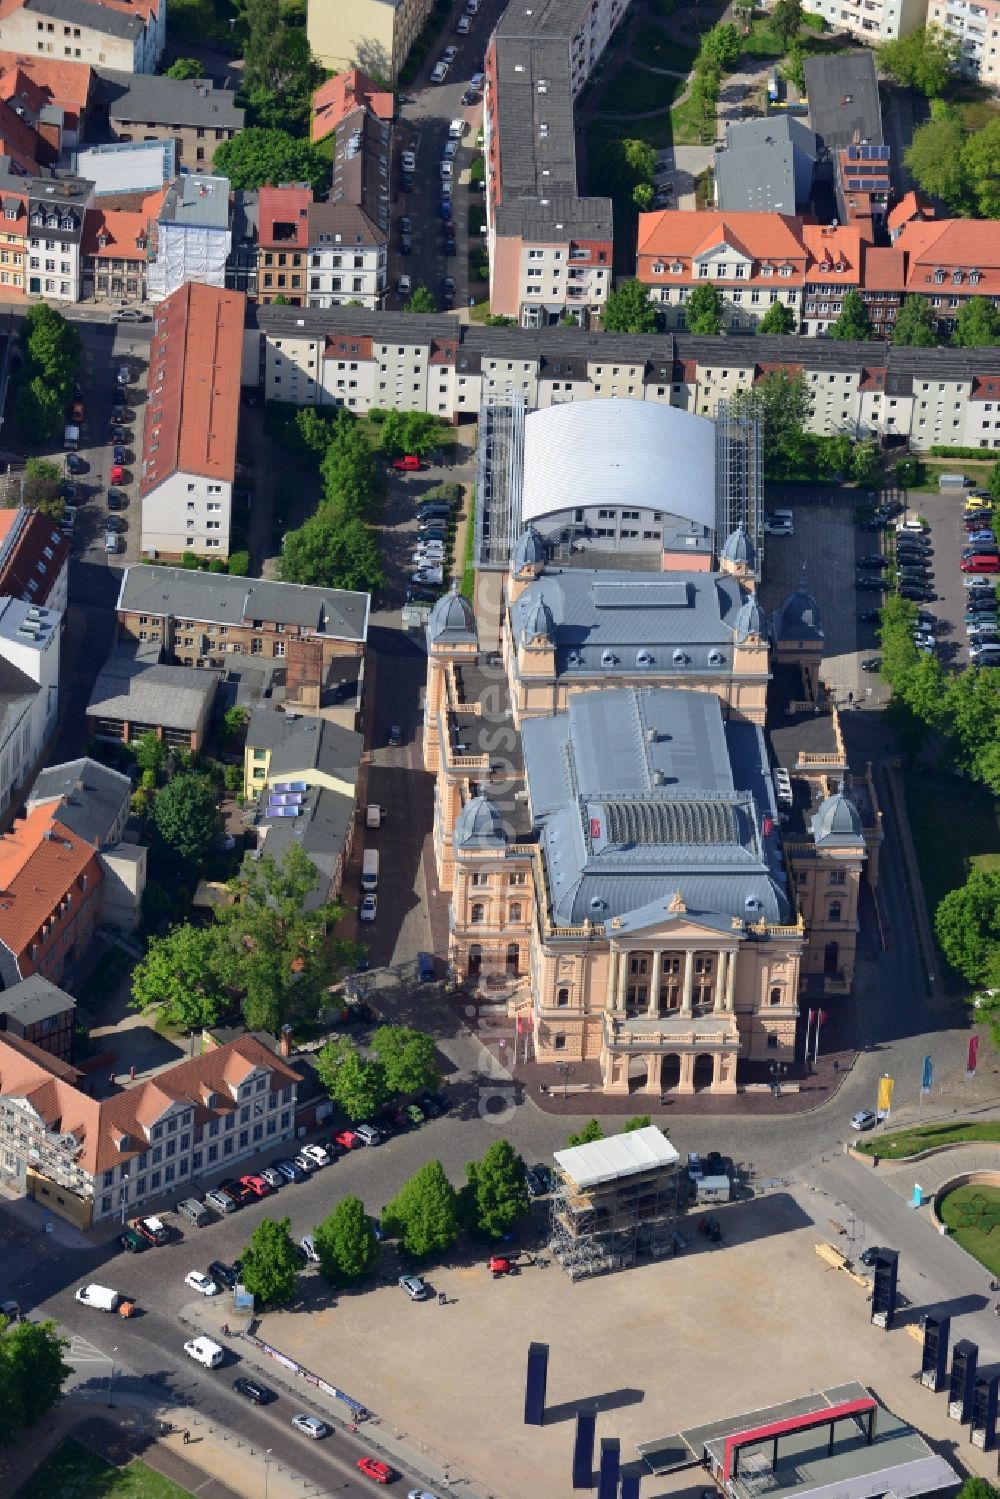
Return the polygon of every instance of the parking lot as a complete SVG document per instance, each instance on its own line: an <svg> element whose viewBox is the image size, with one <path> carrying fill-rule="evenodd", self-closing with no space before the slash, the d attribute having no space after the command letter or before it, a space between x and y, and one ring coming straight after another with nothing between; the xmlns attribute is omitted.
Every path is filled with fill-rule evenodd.
<svg viewBox="0 0 1000 1499"><path fill-rule="evenodd" d="M970 664L964 616L968 593L964 585L965 576L960 569L961 551L966 542L963 514L965 497L961 491L940 494L912 495L909 515L922 517L930 526L933 557L935 601L925 607L936 617L935 635L940 658L944 664L959 668Z"/></svg>

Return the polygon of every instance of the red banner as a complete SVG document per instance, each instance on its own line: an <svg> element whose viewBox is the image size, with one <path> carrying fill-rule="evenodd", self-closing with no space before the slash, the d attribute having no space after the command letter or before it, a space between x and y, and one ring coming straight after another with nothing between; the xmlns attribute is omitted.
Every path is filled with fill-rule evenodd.
<svg viewBox="0 0 1000 1499"><path fill-rule="evenodd" d="M979 1039L977 1035L972 1035L969 1039L966 1070L970 1076L974 1075L977 1069Z"/></svg>
<svg viewBox="0 0 1000 1499"><path fill-rule="evenodd" d="M825 1023L828 1018L827 1012L821 1009L819 1009L817 1013L817 1023L820 1027Z"/></svg>

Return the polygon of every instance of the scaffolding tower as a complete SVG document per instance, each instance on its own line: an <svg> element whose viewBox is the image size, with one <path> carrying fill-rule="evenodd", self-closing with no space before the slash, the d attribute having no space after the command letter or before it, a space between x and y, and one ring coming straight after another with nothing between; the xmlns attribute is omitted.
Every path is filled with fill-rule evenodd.
<svg viewBox="0 0 1000 1499"><path fill-rule="evenodd" d="M679 1157L656 1127L651 1127L556 1153L556 1184L550 1201L549 1252L573 1280L632 1267L641 1256L652 1259L670 1256L675 1248L679 1169Z"/></svg>
<svg viewBox="0 0 1000 1499"><path fill-rule="evenodd" d="M719 545L742 523L753 542L756 556L755 575L759 582L763 528L763 473L761 425L758 419L742 413L726 400L720 400L716 413L716 529Z"/></svg>
<svg viewBox="0 0 1000 1499"><path fill-rule="evenodd" d="M490 392L481 408L476 463L476 494L474 559L476 568L504 569L508 566L512 548L521 530L524 441L526 409L523 394L508 387L502 392Z"/></svg>

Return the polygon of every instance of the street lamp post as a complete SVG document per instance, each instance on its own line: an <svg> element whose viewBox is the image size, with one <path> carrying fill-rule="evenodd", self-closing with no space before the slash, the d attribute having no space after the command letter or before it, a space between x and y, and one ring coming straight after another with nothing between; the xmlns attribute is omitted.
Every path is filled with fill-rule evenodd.
<svg viewBox="0 0 1000 1499"><path fill-rule="evenodd" d="M777 1061L773 1061L769 1063L769 1068L771 1075L771 1083L772 1093L775 1098L779 1097L781 1093L781 1080L788 1070L788 1064Z"/></svg>
<svg viewBox="0 0 1000 1499"><path fill-rule="evenodd" d="M111 1361L111 1371L109 1383L109 1390L108 1407L113 1409L114 1403L115 1358L119 1347L115 1345L112 1350Z"/></svg>
<svg viewBox="0 0 1000 1499"><path fill-rule="evenodd" d="M557 1063L557 1070L562 1078L563 1092L563 1097L567 1096L568 1081L575 1071L575 1067L568 1063Z"/></svg>
<svg viewBox="0 0 1000 1499"><path fill-rule="evenodd" d="M264 1455L264 1472L265 1476L264 1491L264 1499L268 1499L269 1475L269 1464L273 1449L266 1449Z"/></svg>
<svg viewBox="0 0 1000 1499"><path fill-rule="evenodd" d="M121 1222L123 1229L125 1225L129 1176L127 1173L122 1179L120 1190Z"/></svg>

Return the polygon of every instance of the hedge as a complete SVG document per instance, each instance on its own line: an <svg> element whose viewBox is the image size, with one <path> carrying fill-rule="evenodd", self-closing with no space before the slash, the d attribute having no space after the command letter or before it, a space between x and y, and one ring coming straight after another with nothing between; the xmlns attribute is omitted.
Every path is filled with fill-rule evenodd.
<svg viewBox="0 0 1000 1499"><path fill-rule="evenodd" d="M993 462L997 460L997 453L988 449L959 446L954 447L938 445L931 445L931 456L944 458L967 459L974 459L985 462Z"/></svg>

